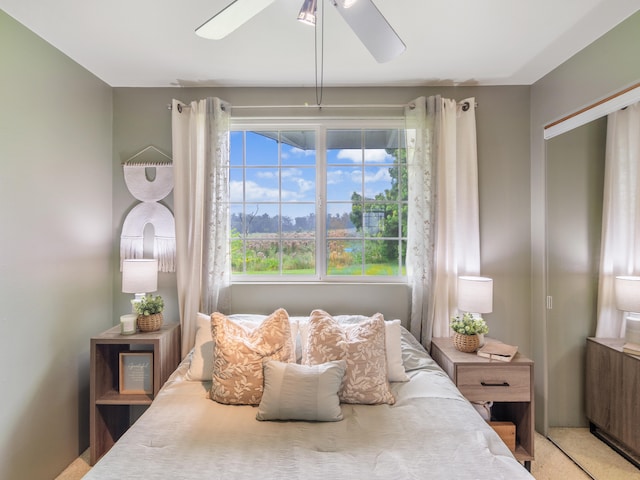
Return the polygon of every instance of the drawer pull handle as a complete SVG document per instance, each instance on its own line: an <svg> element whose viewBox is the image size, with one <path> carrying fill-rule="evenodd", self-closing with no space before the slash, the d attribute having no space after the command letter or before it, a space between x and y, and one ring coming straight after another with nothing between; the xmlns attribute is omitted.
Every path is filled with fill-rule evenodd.
<svg viewBox="0 0 640 480"><path fill-rule="evenodd" d="M508 382L504 381L506 382L497 383L487 382L481 381L481 385L485 387L508 387L510 386Z"/></svg>

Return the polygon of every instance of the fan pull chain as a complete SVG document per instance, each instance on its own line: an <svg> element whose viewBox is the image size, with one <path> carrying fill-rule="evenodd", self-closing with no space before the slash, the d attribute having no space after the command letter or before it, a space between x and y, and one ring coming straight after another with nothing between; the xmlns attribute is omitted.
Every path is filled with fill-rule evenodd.
<svg viewBox="0 0 640 480"><path fill-rule="evenodd" d="M321 1L321 11L320 20L321 24L320 35L320 62L318 62L318 33L317 20L315 24L314 52L315 64L315 86L316 104L320 109L322 104L323 90L324 64L323 66L324 48L324 1ZM320 81L318 85L318 70L320 70Z"/></svg>

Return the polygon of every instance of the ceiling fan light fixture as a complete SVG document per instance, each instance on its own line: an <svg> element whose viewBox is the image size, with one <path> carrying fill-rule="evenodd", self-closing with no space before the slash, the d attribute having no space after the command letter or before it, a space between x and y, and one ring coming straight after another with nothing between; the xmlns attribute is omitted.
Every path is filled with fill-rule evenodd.
<svg viewBox="0 0 640 480"><path fill-rule="evenodd" d="M297 18L301 22L310 25L314 26L316 23L316 18L317 0L305 0ZM348 0L353 1L355 0Z"/></svg>

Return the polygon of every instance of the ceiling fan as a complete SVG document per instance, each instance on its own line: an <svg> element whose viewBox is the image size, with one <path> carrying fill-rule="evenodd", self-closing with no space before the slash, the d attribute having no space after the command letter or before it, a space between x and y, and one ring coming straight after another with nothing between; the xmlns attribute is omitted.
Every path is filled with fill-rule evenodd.
<svg viewBox="0 0 640 480"><path fill-rule="evenodd" d="M383 63L391 60L399 55L406 49L405 45L375 5L372 0L328 0L338 11L360 40L378 62ZM232 2L195 30L197 35L210 39L221 39L228 35L274 2L276 0L233 0ZM315 15L317 0L305 0L298 19L306 23L315 24Z"/></svg>

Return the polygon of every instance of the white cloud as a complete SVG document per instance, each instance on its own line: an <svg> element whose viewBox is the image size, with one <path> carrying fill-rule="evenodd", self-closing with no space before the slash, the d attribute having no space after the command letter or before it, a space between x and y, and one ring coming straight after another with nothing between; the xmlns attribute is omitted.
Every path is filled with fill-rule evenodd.
<svg viewBox="0 0 640 480"><path fill-rule="evenodd" d="M272 179L277 179L277 172L274 168L274 170L259 170L256 174L257 178Z"/></svg>
<svg viewBox="0 0 640 480"><path fill-rule="evenodd" d="M279 193L277 188L266 188L253 181L246 181L244 184L244 188L246 192L246 197L245 201L249 202L260 201L278 201L279 197ZM239 202L243 200L242 196L243 192L243 182L239 181L232 181L230 184L230 196L231 201Z"/></svg>
<svg viewBox="0 0 640 480"><path fill-rule="evenodd" d="M383 181L388 182L392 179L389 173L388 168L380 168L373 172L372 173L372 169L365 169L365 183L370 183Z"/></svg>
<svg viewBox="0 0 640 480"><path fill-rule="evenodd" d="M338 169L333 169L333 168L327 171L327 185L334 185L342 183L343 179L348 175L345 171Z"/></svg>
<svg viewBox="0 0 640 480"><path fill-rule="evenodd" d="M269 188L262 186L255 182L251 181L246 181L244 185L246 197L244 202L276 202L280 200L278 188ZM244 199L242 197L243 191L243 182L239 181L230 181L230 200L233 202L240 202ZM282 201L289 201L303 200L304 196L299 192L291 190L282 189ZM300 182L295 182L299 185Z"/></svg>
<svg viewBox="0 0 640 480"><path fill-rule="evenodd" d="M359 149L342 149L337 154L337 158L343 160L349 160L355 163L361 163L363 153L364 151L364 158L365 162L369 162L376 163L388 161L393 161L393 156L389 154L383 149L367 149L363 150Z"/></svg>

